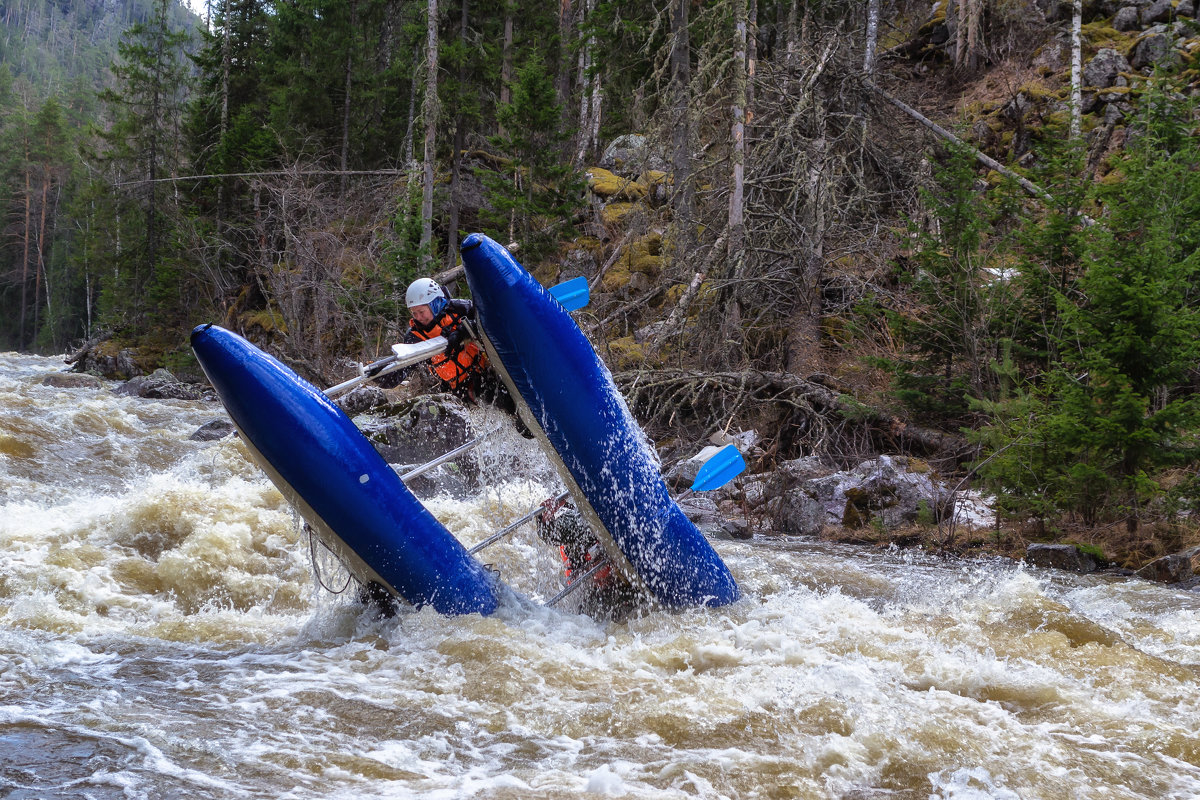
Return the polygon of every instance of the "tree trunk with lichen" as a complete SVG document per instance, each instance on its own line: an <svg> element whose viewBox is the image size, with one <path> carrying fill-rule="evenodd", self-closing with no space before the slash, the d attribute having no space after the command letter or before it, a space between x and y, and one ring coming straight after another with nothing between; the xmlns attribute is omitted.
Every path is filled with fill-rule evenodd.
<svg viewBox="0 0 1200 800"><path fill-rule="evenodd" d="M433 195L434 191L434 170L436 155L436 130L439 113L437 89L438 54L438 9L437 0L428 0L427 13L426 62L426 82L422 112L425 124L421 235L420 240L422 269L428 273L433 265L432 242Z"/></svg>

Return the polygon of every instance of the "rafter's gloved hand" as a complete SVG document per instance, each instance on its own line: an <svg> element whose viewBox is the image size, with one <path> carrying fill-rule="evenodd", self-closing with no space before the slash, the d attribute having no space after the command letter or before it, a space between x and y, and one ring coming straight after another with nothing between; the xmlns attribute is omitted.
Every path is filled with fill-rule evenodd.
<svg viewBox="0 0 1200 800"><path fill-rule="evenodd" d="M447 342L446 355L452 358L456 357L462 350L468 335L464 325L457 325L445 334Z"/></svg>
<svg viewBox="0 0 1200 800"><path fill-rule="evenodd" d="M472 301L465 299L456 298L448 301L446 305L445 311L457 314L472 320L476 318L476 310Z"/></svg>

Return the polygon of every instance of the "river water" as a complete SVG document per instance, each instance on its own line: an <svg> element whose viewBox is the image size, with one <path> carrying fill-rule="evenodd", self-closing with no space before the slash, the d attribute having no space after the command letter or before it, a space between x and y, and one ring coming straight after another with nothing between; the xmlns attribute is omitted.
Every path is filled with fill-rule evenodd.
<svg viewBox="0 0 1200 800"><path fill-rule="evenodd" d="M233 437L210 443L188 441L192 432L221 413L218 405L117 397L112 387L64 389L41 384L62 360L0 353L0 798L561 798L1194 798L1200 796L1200 595L1139 581L1044 573L1002 561L959 561L780 537L714 541L745 595L732 607L676 613L652 612L614 623L539 605L558 589L556 556L528 529L486 553L516 592L493 617L445 618L425 609L379 620L348 593L331 594L315 580L307 538L286 504ZM553 490L547 470L530 467L492 476L487 488L463 500L434 498L430 509L469 545ZM324 564L323 583L340 589L336 565Z"/></svg>

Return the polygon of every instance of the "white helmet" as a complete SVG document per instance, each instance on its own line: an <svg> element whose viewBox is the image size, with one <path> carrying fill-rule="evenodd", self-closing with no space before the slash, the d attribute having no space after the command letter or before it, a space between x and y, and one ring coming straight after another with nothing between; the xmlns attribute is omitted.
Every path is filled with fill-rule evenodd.
<svg viewBox="0 0 1200 800"><path fill-rule="evenodd" d="M441 286L431 278L422 278L411 283L406 292L406 304L409 309L422 305L430 305L435 314L440 309L434 307L436 301L440 299L444 304L445 294Z"/></svg>

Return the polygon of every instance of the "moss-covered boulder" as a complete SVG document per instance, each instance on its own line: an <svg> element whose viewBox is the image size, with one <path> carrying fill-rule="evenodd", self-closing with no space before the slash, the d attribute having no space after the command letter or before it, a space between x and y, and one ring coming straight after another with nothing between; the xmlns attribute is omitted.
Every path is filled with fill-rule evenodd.
<svg viewBox="0 0 1200 800"><path fill-rule="evenodd" d="M615 265L607 271L601 281L601 288L603 292L610 293L620 291L629 286L631 277L631 273L628 266L623 266Z"/></svg>
<svg viewBox="0 0 1200 800"><path fill-rule="evenodd" d="M609 365L616 370L627 370L643 365L646 359L646 354L642 345L635 340L633 336L628 336L611 341L608 346L609 357Z"/></svg>
<svg viewBox="0 0 1200 800"><path fill-rule="evenodd" d="M277 334L286 336L288 332L287 325L282 315L273 307L245 311L238 315L239 326L241 330L246 332L247 336L251 336L258 331L269 339L274 338Z"/></svg>
<svg viewBox="0 0 1200 800"><path fill-rule="evenodd" d="M636 201L645 197L647 192L646 186L638 182L619 176L608 170L598 167L592 167L587 170L586 174L590 191L597 196L606 200Z"/></svg>
<svg viewBox="0 0 1200 800"><path fill-rule="evenodd" d="M671 181L670 176L666 172L659 170L648 170L641 173L637 183L643 187L645 200L653 206L657 207L667 203Z"/></svg>
<svg viewBox="0 0 1200 800"><path fill-rule="evenodd" d="M633 212L637 209L638 204L631 202L611 202L604 206L600 213L602 222L607 226L615 226L619 225Z"/></svg>
<svg viewBox="0 0 1200 800"><path fill-rule="evenodd" d="M617 263L626 268L631 273L655 277L662 271L662 235L658 233L652 233L633 241L627 245Z"/></svg>

